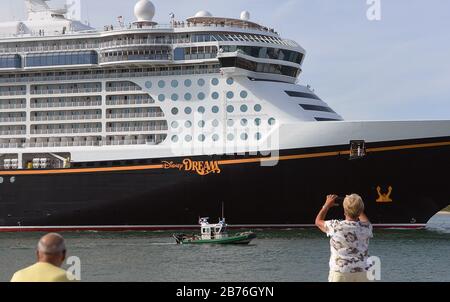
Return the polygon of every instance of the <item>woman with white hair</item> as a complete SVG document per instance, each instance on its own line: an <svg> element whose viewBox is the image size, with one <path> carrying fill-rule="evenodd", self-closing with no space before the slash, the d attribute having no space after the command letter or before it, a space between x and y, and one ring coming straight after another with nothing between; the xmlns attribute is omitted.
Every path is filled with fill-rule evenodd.
<svg viewBox="0 0 450 302"><path fill-rule="evenodd" d="M338 197L337 195L328 195L325 203L317 216L315 223L318 228L330 237L330 243L331 255L329 265L330 265L329 282L368 282L367 274L368 266L367 260L369 256L368 249L369 243L369 239L373 237L372 226L364 212L364 204L362 198L356 194L346 196L343 203L345 220L331 220L325 221L329 209L335 206L335 202Z"/></svg>

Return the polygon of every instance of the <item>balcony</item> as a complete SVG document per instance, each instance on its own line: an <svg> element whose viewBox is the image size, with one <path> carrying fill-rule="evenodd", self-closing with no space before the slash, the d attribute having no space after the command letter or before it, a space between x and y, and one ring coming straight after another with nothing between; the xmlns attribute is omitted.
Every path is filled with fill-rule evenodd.
<svg viewBox="0 0 450 302"><path fill-rule="evenodd" d="M66 107L84 107L97 106L101 106L102 103L100 99L99 101L89 101L69 102L49 102L35 103L31 103L31 108L45 108Z"/></svg>
<svg viewBox="0 0 450 302"><path fill-rule="evenodd" d="M110 119L114 119L133 118L153 118L164 117L164 113L162 112L148 112L146 113L119 113L107 114L107 118Z"/></svg>
<svg viewBox="0 0 450 302"><path fill-rule="evenodd" d="M24 116L22 117L8 117L0 118L0 123L19 122L24 122L26 121L26 117Z"/></svg>
<svg viewBox="0 0 450 302"><path fill-rule="evenodd" d="M38 95L57 94L69 94L82 93L86 93L101 92L101 88L99 87L95 87L97 88L88 88L68 89L59 89L39 90L31 90L31 94L34 95Z"/></svg>
<svg viewBox="0 0 450 302"><path fill-rule="evenodd" d="M64 115L58 116L60 115L50 116L35 116L31 117L31 121L65 121L80 120L84 120L101 119L103 115L99 114L94 114L90 115Z"/></svg>
<svg viewBox="0 0 450 302"><path fill-rule="evenodd" d="M65 134L86 133L97 133L101 132L101 128L68 128L66 129L33 129L31 130L31 134L35 135L50 134Z"/></svg>

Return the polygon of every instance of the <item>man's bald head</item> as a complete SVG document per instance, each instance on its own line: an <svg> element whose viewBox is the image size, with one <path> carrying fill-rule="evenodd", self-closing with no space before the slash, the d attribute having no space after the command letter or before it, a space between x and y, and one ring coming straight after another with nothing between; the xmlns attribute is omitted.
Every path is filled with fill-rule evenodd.
<svg viewBox="0 0 450 302"><path fill-rule="evenodd" d="M41 238L37 246L37 256L39 262L45 262L53 264L57 266L61 266L65 258L66 249L65 244L64 238L60 234L54 233L49 233Z"/></svg>

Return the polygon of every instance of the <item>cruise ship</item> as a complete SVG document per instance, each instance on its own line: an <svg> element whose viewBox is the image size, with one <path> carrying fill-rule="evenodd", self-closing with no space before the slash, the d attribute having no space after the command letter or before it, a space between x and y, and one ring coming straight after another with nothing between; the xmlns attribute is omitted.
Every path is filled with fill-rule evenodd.
<svg viewBox="0 0 450 302"><path fill-rule="evenodd" d="M298 84L306 52L297 42L281 37L275 29L252 21L249 12L244 11L235 18L218 16L202 9L186 20L177 20L172 13L165 25L154 21L156 9L152 1L139 0L134 7L135 21L127 25L120 17L115 24L97 29L69 17L67 6L56 10L45 0L26 0L27 20L0 23L0 231L98 230L103 231L180 229L196 227L198 217L220 215L221 205L225 205L228 220L234 227L290 228L311 226L328 193L343 195L355 192L364 196L367 214L377 227L421 228L437 212L450 203L450 190L447 183L450 164L450 121L346 121L308 86ZM342 209L333 209L330 217L340 217Z"/></svg>

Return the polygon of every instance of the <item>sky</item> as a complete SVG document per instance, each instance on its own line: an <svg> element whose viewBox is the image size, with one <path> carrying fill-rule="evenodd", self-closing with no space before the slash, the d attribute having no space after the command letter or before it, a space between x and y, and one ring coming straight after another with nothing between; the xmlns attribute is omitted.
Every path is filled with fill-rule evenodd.
<svg viewBox="0 0 450 302"><path fill-rule="evenodd" d="M251 14L251 20L276 29L284 38L296 40L307 52L299 82L311 85L319 96L347 120L405 120L450 119L450 29L450 0L381 0L381 20L369 22L366 11L373 6L366 3L379 0L174 0L152 0L156 7L155 21L164 24L169 23L169 15L172 11L178 20L185 19L200 10L207 10L216 16L239 17L241 11L248 10ZM126 23L134 21L133 8L137 0L82 0L82 15L92 26L100 28L107 24L115 24L118 16L123 16ZM23 0L0 0L0 21L24 18ZM64 0L52 0L51 6L63 5Z"/></svg>

